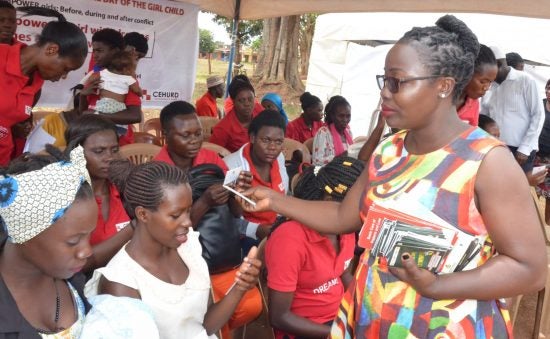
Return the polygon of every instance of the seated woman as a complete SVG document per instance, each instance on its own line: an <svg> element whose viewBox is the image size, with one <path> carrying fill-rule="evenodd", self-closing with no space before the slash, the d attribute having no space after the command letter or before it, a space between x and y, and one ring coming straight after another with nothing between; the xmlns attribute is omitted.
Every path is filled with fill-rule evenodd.
<svg viewBox="0 0 550 339"><path fill-rule="evenodd" d="M208 265L213 289L214 301L222 299L232 285L242 260L242 255L240 246L239 221L234 216L240 217L242 210L228 190L222 187L223 179L222 175L219 181L211 185L202 192L197 187L193 187L193 195L200 196L194 200L190 213L193 226L201 235L199 239L203 248L203 256ZM217 165L225 173L228 167L216 152L201 147L203 139L203 131L194 107L189 102L177 101L169 104L161 110L160 119L162 130L165 137L166 143L161 150L153 160L167 163L178 167L186 173L200 165L207 164ZM222 331L224 338L229 338L229 331L241 327L256 318L261 312L261 297L257 289L253 288L245 294L228 324ZM252 177L251 172L242 171L237 184L240 189L249 188ZM223 244L219 243L222 238Z"/></svg>
<svg viewBox="0 0 550 339"><path fill-rule="evenodd" d="M256 284L261 262L255 258L256 250L252 251L241 266L234 285L219 303L209 305L210 283L206 262L202 259L198 232L193 231L190 216L192 196L185 172L178 168L165 163L153 161L136 166L127 161L120 161L116 163L119 170L116 180L122 183L122 192L128 214L136 220L136 230L131 240L117 254L105 268L98 269L86 287L86 295L107 294L120 297L129 297L142 300L152 311L161 339L180 338L215 338L214 334L228 321L244 294Z"/></svg>
<svg viewBox="0 0 550 339"><path fill-rule="evenodd" d="M497 61L493 52L490 48L480 43L480 50L475 61L474 74L458 99L457 106L457 112L460 119L473 126L478 126L479 114L480 109L479 98L483 97L490 87L492 82L495 80L498 72Z"/></svg>
<svg viewBox="0 0 550 339"><path fill-rule="evenodd" d="M284 109L282 101L282 99L278 94L274 93L269 93L265 94L261 101L261 104L265 110L273 110L279 112L284 119L285 120L285 124L288 124L288 118L287 114Z"/></svg>
<svg viewBox="0 0 550 339"><path fill-rule="evenodd" d="M315 136L313 144L312 163L317 166L321 166L325 165L335 157L343 154L347 154L347 149L353 142L353 140L349 126L351 118L351 106L344 97L338 95L332 97L327 104L325 108L325 126L321 127Z"/></svg>
<svg viewBox="0 0 550 339"><path fill-rule="evenodd" d="M84 269L85 272L90 273L96 268L105 266L108 262L132 236L133 232L129 217L125 212L118 189L108 178L110 165L113 160L120 158L117 130L115 124L97 115L84 115L75 121L66 132L66 139L70 145L79 145L83 147L86 160L86 165L89 172L98 209L97 224L91 235L90 242L93 247L93 254L88 261Z"/></svg>
<svg viewBox="0 0 550 339"><path fill-rule="evenodd" d="M290 122L287 126L286 137L303 143L307 140L314 137L319 129L324 125L322 121L323 104L319 98L305 91L300 97L300 100L303 113L297 118Z"/></svg>
<svg viewBox="0 0 550 339"><path fill-rule="evenodd" d="M253 117L253 113L255 100L255 94L254 89L250 83L239 79L234 79L228 89L230 96L234 103L234 107L232 111L227 112L226 116L216 125L212 128L212 134L209 141L225 148L231 152L234 152L249 141L247 130L250 123Z"/></svg>
<svg viewBox="0 0 550 339"><path fill-rule="evenodd" d="M289 179L285 167L285 161L282 153L285 131L285 124L283 119L277 111L265 110L257 116L251 121L248 131L250 138L250 142L241 147L238 151L227 156L223 159L227 166L231 169L239 167L252 173L252 186L264 186L285 194L287 193ZM277 214L273 212L257 212L253 213L245 212L243 218L249 221L243 234L252 239L261 240L268 234L272 224L276 221Z"/></svg>
<svg viewBox="0 0 550 339"><path fill-rule="evenodd" d="M0 198L0 212L8 238L3 240L0 247L0 338L78 338L89 306L83 296L84 276L79 273L92 253L88 239L96 224L97 208L93 196L82 147L77 147L69 155L49 146L47 155L26 155L11 163L8 169L1 171L0 184L4 193Z"/></svg>
<svg viewBox="0 0 550 339"><path fill-rule="evenodd" d="M289 220L274 228L267 241L265 259L268 276L270 321L275 330L276 339L311 338L325 338L329 335L331 322L336 315L340 301L349 283L353 278L349 269L355 246L355 233L341 235L320 233L309 228L296 221ZM347 157L336 157L316 173L316 168L311 166L304 170L294 190L294 196L301 199L316 201L342 201L349 189L358 178L364 166L362 161Z"/></svg>
<svg viewBox="0 0 550 339"><path fill-rule="evenodd" d="M247 76L243 74L235 75L228 86L228 92L231 91L232 87L243 81L249 83L252 87L252 84L250 80ZM226 115L234 112L234 103L232 97L227 97L224 102L224 111ZM259 101L255 99L253 111L253 116L255 116L265 109L264 108ZM238 79L240 81L234 81Z"/></svg>

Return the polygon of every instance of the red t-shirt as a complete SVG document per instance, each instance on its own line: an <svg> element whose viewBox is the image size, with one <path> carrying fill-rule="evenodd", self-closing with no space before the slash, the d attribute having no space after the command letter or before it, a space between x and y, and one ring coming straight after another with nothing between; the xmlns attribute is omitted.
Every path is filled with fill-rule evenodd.
<svg viewBox="0 0 550 339"><path fill-rule="evenodd" d="M466 98L465 102L458 112L459 118L472 126L478 126L479 116L480 105L478 99L474 99L467 97Z"/></svg>
<svg viewBox="0 0 550 339"><path fill-rule="evenodd" d="M216 99L210 92L206 92L203 96L196 101L196 111L198 116L218 117L218 110L217 106Z"/></svg>
<svg viewBox="0 0 550 339"><path fill-rule="evenodd" d="M288 123L286 130L286 137L298 141L302 143L309 139L314 137L317 132L324 124L322 121L314 121L311 129L307 126L302 116L301 116Z"/></svg>
<svg viewBox="0 0 550 339"><path fill-rule="evenodd" d="M35 95L41 89L44 82L38 71L34 72L32 84L28 85L29 77L22 73L20 62L20 58L21 50L26 47L24 44L16 44L12 46L5 44L0 44L0 166L5 166L9 164L10 158L13 151L13 138L11 132L11 127L15 124L29 118L32 111Z"/></svg>
<svg viewBox="0 0 550 339"><path fill-rule="evenodd" d="M240 122L237 117L236 113L233 110L217 123L212 129L212 134L209 140L209 142L217 144L225 148L233 153L249 141L248 130Z"/></svg>
<svg viewBox="0 0 550 339"><path fill-rule="evenodd" d="M340 252L336 253L335 249L328 238L295 221L290 221L282 224L271 234L267 241L265 253L265 260L268 274L267 283L269 288L281 292L293 292L294 296L290 310L295 314L320 324L330 321L335 317L345 289L340 277L349 265L353 255L355 244L355 237L354 233L340 235ZM283 338L284 333L276 330L276 338Z"/></svg>
<svg viewBox="0 0 550 339"><path fill-rule="evenodd" d="M286 190L281 175L281 170L277 159L274 160L271 165L270 176L271 182L267 182L263 180L257 171L255 166L253 164L250 153L250 144L247 144L243 150L243 156L249 164L250 170L253 177L251 185L252 187L263 186L284 194ZM249 221L260 224L267 224L269 225L274 223L278 214L272 211L254 212L245 212L242 213L244 218ZM282 171L287 171L283 167Z"/></svg>
<svg viewBox="0 0 550 339"><path fill-rule="evenodd" d="M214 164L218 166L226 173L228 169L225 163L217 153L209 149L201 148L197 156L193 159L192 166L195 166L203 164ZM164 145L159 152L153 159L153 161L158 161L167 163L171 165L175 166L175 164L171 158L169 153L167 149L167 145Z"/></svg>
<svg viewBox="0 0 550 339"><path fill-rule="evenodd" d="M141 106L141 99L135 92L129 91L126 95L124 103L127 107L132 106ZM133 126L128 124L127 133L119 138L119 145L122 146L128 144L134 143ZM95 94L87 95L88 108L94 108L98 99L99 101L99 96ZM136 79L136 82L139 86L139 83Z"/></svg>
<svg viewBox="0 0 550 339"><path fill-rule="evenodd" d="M130 218L127 214L123 206L119 193L114 184L108 182L110 195L109 198L109 210L108 219L104 221L101 209L102 211L102 200L96 196L96 200L98 207L98 218L95 230L91 233L90 244L95 245L104 241L110 238L123 228L130 222Z"/></svg>

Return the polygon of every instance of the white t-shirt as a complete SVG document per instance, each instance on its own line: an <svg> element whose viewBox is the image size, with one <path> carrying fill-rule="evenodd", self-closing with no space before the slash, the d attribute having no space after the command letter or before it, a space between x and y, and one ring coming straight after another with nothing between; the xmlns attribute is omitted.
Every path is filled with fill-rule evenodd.
<svg viewBox="0 0 550 339"><path fill-rule="evenodd" d="M86 284L85 293L88 298L97 295L98 285L101 275L110 281L122 284L138 291L142 300L152 311L161 338L166 339L186 338L201 339L214 339L215 335L208 336L203 326L204 317L206 312L210 293L210 279L207 265L202 256L202 249L198 239L200 233L190 230L187 242L178 247L177 251L189 270L189 276L183 285L176 285L165 282L157 278L148 272L128 255L125 246L116 254L106 267L95 270L92 279Z"/></svg>
<svg viewBox="0 0 550 339"><path fill-rule="evenodd" d="M100 75L101 79L100 88L111 92L123 95L129 93L129 86L135 83L136 79L130 76L126 75L122 75L113 73L106 69L100 71Z"/></svg>

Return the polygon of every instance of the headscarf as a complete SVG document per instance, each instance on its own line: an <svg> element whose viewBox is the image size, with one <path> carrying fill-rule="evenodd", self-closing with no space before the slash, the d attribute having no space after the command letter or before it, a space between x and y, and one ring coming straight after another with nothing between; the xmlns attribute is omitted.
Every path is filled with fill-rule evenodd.
<svg viewBox="0 0 550 339"><path fill-rule="evenodd" d="M86 166L83 148L79 146L70 152L70 161L61 161L50 164L38 170L12 175L0 176L0 213L10 241L16 243L23 243L33 238L48 228L63 216L74 200L79 189L84 182L91 182Z"/></svg>
<svg viewBox="0 0 550 339"><path fill-rule="evenodd" d="M262 98L261 102L265 101L266 100L270 101L276 105L280 113L283 117L285 120L285 125L288 124L288 117L283 107L282 100L282 99L278 94L274 93L268 93Z"/></svg>

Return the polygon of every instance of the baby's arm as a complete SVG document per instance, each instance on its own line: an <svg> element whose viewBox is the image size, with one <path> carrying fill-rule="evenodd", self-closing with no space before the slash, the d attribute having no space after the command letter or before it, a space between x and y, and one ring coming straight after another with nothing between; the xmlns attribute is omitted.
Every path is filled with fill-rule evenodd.
<svg viewBox="0 0 550 339"><path fill-rule="evenodd" d="M138 82L137 81L135 82L129 86L129 90L133 92L139 96L142 96L142 89L140 87Z"/></svg>

